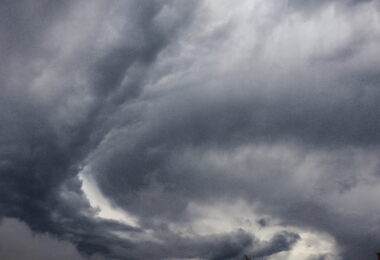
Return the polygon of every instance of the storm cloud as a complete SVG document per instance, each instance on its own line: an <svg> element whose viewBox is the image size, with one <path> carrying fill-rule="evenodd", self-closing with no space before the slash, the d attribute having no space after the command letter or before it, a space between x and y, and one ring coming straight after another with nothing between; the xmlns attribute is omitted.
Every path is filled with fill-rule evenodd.
<svg viewBox="0 0 380 260"><path fill-rule="evenodd" d="M380 243L380 208L378 203L380 180L379 146L380 142L380 52L379 1L368 1L265 1L259 0L238 2L205 0L189 1L110 1L5 1L0 8L0 52L0 191L1 241L14 228L12 246L0 252L5 259L24 259L32 249L36 259L51 258L52 247L62 250L73 259L240 259L247 254L272 259L373 259Z"/></svg>

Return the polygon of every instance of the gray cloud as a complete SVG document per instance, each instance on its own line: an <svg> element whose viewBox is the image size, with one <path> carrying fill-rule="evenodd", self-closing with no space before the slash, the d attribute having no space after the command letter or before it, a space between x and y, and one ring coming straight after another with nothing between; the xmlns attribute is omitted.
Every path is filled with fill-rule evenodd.
<svg viewBox="0 0 380 260"><path fill-rule="evenodd" d="M83 197L80 183L75 177L77 165L85 151L96 143L88 140L98 125L97 121L114 105L104 103L101 99L106 99L105 93L94 92L100 98L83 109L79 106L76 112L83 115L77 119L66 111L69 102L75 102L75 94L88 93L88 86L72 86L66 84L75 84L76 79L71 78L64 82L57 82L55 78L64 80L64 73L74 77L80 77L72 66L78 67L80 73L85 73L88 63L80 61L73 57L58 53L52 53L53 49L57 49L64 54L68 48L80 48L82 43L63 39L63 47L54 42L55 29L66 30L69 38L75 30L75 22L82 22L84 26L83 30L92 29L92 25L86 26L86 20L78 16L75 8L84 7L89 14L96 13L104 6L105 2L97 2L93 4L71 4L67 2L54 4L41 2L32 5L30 11L28 2L3 6L5 23L2 29L7 40L2 64L5 73L10 70L2 85L1 140L2 145L1 180L1 211L3 215L21 218L35 230L46 231L59 235L70 233L80 249L87 252L108 251L100 238L106 236L98 227L107 233L109 228L103 228L103 224L80 215L84 213L94 215L88 203ZM129 58L124 56L128 63L143 63L143 67L148 67L176 29L163 26L154 30L156 35L152 35L148 20L154 18L165 7L172 7L164 3L145 4L141 2L119 3L114 7L134 14L124 26L132 26L129 30L133 33L138 33L142 39L133 47L128 46L125 39L120 39L119 45L133 55ZM112 67L111 61L100 57L95 57L96 64L91 66L98 68L97 76L108 77L107 67ZM117 79L108 78L105 83L98 79L96 84L104 88L117 84ZM71 200L68 205L61 197L62 192L69 192L76 195L75 201ZM124 66L117 77L125 76L128 66ZM93 32L86 32L85 40L90 39ZM48 92L47 100L38 98ZM71 18L74 24L67 24L65 20ZM110 49L111 54L119 55L115 49ZM79 56L90 54L85 49ZM177 20L185 19L186 11ZM49 68L53 62L57 68ZM36 78L42 78L42 86ZM30 17L28 12L33 12L35 16ZM134 11L140 8L140 14ZM13 26L6 26L7 22ZM142 45L147 46L140 50ZM173 23L179 24L175 19Z"/></svg>
<svg viewBox="0 0 380 260"><path fill-rule="evenodd" d="M12 218L5 218L1 220L0 229L0 258L9 260L30 259L50 259L54 260L67 259L79 260L90 259L104 259L99 256L89 257L80 254L77 250L74 245L68 242L60 240L47 234L34 234L24 223Z"/></svg>
<svg viewBox="0 0 380 260"><path fill-rule="evenodd" d="M168 229L166 232L161 234L163 239L165 239L165 244L150 242L143 242L132 246L125 251L119 250L120 253L130 259L154 258L159 259L166 259L170 258L187 259L195 258L220 260L225 259L234 259L241 257L245 254L254 254L257 256L269 256L281 252L287 251L292 248L299 238L298 234L286 232L281 232L277 234L269 241L261 241L249 233L243 230L239 230L235 232L213 235L189 237L181 237L171 233Z"/></svg>
<svg viewBox="0 0 380 260"><path fill-rule="evenodd" d="M376 2L376 0L350 0L336 1L324 0L320 1L308 0L304 1L298 0L291 0L287 3L292 7L294 7L299 10L306 11L311 14L316 9L323 7L332 3L340 4L340 5L351 8L356 6L362 4L370 2Z"/></svg>
<svg viewBox="0 0 380 260"><path fill-rule="evenodd" d="M7 2L1 7L1 33L6 40L1 43L0 150L0 215L21 219L34 231L49 233L73 243L81 252L89 254L99 253L114 259L175 258L231 259L247 254L266 256L296 251L296 244L304 239L300 231L330 234L339 247L333 252L316 252L310 259L358 258L371 259L378 243L379 211L373 198L378 195L380 123L379 114L378 40L380 31L376 25L378 1L324 1L244 2L239 6L203 1L181 3L169 1L95 1L86 3L37 1ZM241 199L259 214L265 214L279 221L283 231L274 233L266 243L252 229L204 235L190 232L197 219L191 210L192 205L232 204ZM87 198L77 174L86 168L111 205L126 211L137 219L137 226L110 220L100 219ZM257 222L263 231L276 227L266 216ZM185 233L173 230L172 225L188 229ZM19 236L29 239L25 232Z"/></svg>

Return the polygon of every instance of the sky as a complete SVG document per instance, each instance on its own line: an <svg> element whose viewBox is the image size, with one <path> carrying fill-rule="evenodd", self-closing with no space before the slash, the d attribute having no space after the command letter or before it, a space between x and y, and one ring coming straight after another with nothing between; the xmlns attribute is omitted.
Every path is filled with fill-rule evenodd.
<svg viewBox="0 0 380 260"><path fill-rule="evenodd" d="M380 249L380 39L380 2L376 0L110 0L75 1L71 0L3 0L0 10L0 258L6 260L61 260L123 260L155 259L162 260L217 260L240 259L246 254L273 260L372 260Z"/></svg>

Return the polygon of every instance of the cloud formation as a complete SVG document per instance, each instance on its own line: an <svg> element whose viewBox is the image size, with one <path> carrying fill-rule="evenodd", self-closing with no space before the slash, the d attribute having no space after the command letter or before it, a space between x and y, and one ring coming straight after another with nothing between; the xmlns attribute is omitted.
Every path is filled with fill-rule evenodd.
<svg viewBox="0 0 380 260"><path fill-rule="evenodd" d="M4 232L12 226L22 226L18 233L23 253L28 253L27 241L37 241L43 255L48 245L70 247L70 254L81 259L86 255L101 255L107 259L235 259L247 254L282 259L372 259L379 243L379 178L380 110L379 105L379 1L243 1L238 5L225 1L97 1L90 2L60 1L52 3L48 1L6 1L0 9L2 42L0 46L0 216L20 219L29 226L7 219L2 224ZM51 234L31 238L31 232Z"/></svg>
<svg viewBox="0 0 380 260"><path fill-rule="evenodd" d="M5 218L1 220L0 229L0 255L1 259L14 260L24 259L39 260L45 259L58 260L64 259L83 260L88 259L99 260L104 259L99 256L89 257L80 254L77 250L74 245L68 242L60 240L47 234L34 234L24 223L12 218Z"/></svg>

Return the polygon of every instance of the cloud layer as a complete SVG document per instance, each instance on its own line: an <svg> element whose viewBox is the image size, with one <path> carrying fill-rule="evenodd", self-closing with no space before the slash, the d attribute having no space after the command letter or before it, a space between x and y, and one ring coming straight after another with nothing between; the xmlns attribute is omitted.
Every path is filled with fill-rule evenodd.
<svg viewBox="0 0 380 260"><path fill-rule="evenodd" d="M49 254L46 250L51 243L58 247L69 248L68 252L79 259L95 254L110 259L234 259L247 255L265 256L274 259L372 259L379 248L380 208L376 199L379 195L380 89L379 1L243 1L238 5L225 1L95 1L91 2L7 1L1 6L0 81L0 216L20 219L29 226L5 218L1 226L5 233L14 226L19 226L14 243L20 243L21 252L7 251L5 259L22 259L29 249L28 244L38 244L37 254ZM32 237L31 232L48 234Z"/></svg>

